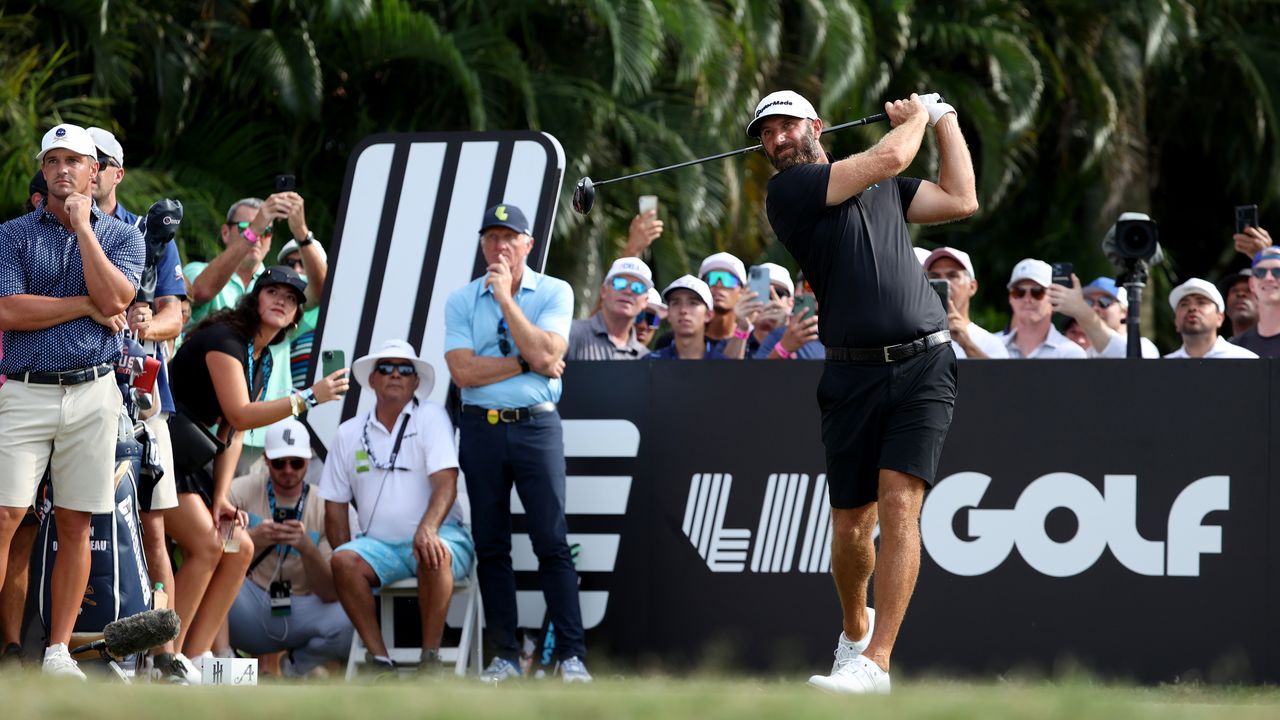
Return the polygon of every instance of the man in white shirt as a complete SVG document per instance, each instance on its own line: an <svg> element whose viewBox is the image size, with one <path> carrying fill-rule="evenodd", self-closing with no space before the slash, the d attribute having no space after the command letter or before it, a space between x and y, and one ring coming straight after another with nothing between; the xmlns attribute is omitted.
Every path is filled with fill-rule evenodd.
<svg viewBox="0 0 1280 720"><path fill-rule="evenodd" d="M921 263L930 280L943 279L949 283L949 304L947 310L953 348L958 359L1008 359L1008 351L998 337L970 321L970 303L979 286L969 253L949 247L941 247L929 253Z"/></svg>
<svg viewBox="0 0 1280 720"><path fill-rule="evenodd" d="M395 672L395 663L389 658L376 615L372 588L417 576L423 637L421 668L429 670L440 667L438 651L454 582L467 576L475 556L474 544L457 503L458 462L452 425L443 407L427 400L434 383L434 370L406 341L390 340L378 351L354 361L351 375L360 386L373 389L377 399L374 409L343 422L331 446L317 494L326 500L326 532L335 549L331 562L337 597L373 657L373 665L381 672ZM348 504L355 500L360 531L353 536L348 519Z"/></svg>
<svg viewBox="0 0 1280 720"><path fill-rule="evenodd" d="M1089 341L1087 357L1098 358L1121 359L1127 357L1128 336L1125 321L1128 312L1127 293L1123 287L1118 287L1112 278L1099 277L1081 289L1078 277L1071 275L1073 286L1069 288L1055 284L1049 288L1050 301L1056 311L1074 319ZM1141 337L1141 357L1146 358L1156 358L1160 356L1158 348L1147 337Z"/></svg>
<svg viewBox="0 0 1280 720"><path fill-rule="evenodd" d="M1012 318L1009 332L998 336L1006 348L1010 359L1083 359L1087 356L1084 350L1057 330L1051 322L1053 309L1049 296L1049 288L1052 283L1052 269L1049 264L1040 260L1027 258L1021 261L1015 266L1008 284Z"/></svg>
<svg viewBox="0 0 1280 720"><path fill-rule="evenodd" d="M1217 333L1223 324L1225 304L1219 291L1211 282L1197 278L1193 278L1174 288L1168 299L1175 312L1175 327L1183 339L1183 346L1164 357L1169 358L1238 359L1259 357L1255 352L1229 342Z"/></svg>

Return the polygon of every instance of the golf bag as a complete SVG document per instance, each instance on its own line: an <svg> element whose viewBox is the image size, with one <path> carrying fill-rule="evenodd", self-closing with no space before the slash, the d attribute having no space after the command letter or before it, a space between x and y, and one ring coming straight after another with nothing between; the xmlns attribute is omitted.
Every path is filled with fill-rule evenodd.
<svg viewBox="0 0 1280 720"><path fill-rule="evenodd" d="M122 409L116 449L115 480L115 505L112 512L92 515L90 530L91 570L74 633L99 633L107 623L151 609L152 589L142 543L142 530L138 503L139 481L145 453L151 453L150 462L158 467L155 451L144 434L142 442L136 437L133 423L127 412ZM50 622L52 573L58 551L56 514L50 477L47 472L37 494L36 508L40 522L32 557L30 591L38 594L36 606L47 635Z"/></svg>

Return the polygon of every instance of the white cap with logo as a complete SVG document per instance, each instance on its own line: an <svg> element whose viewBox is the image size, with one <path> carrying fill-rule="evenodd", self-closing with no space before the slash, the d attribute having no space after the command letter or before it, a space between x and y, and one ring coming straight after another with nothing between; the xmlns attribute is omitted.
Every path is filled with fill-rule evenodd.
<svg viewBox="0 0 1280 720"><path fill-rule="evenodd" d="M93 140L99 153L115 161L118 166L123 168L123 149L113 133L99 127L88 127L87 131Z"/></svg>
<svg viewBox="0 0 1280 720"><path fill-rule="evenodd" d="M656 289L651 287L648 292L647 297L648 299L647 304L647 308L656 310L660 316L665 318L668 308L662 297Z"/></svg>
<svg viewBox="0 0 1280 720"><path fill-rule="evenodd" d="M811 103L798 93L790 90L782 90L769 94L757 104L753 117L746 129L746 134L751 137L760 137L759 125L766 118L773 115L783 115L805 119L814 120L818 119L817 113Z"/></svg>
<svg viewBox="0 0 1280 720"><path fill-rule="evenodd" d="M940 247L929 253L922 263L926 271L932 263L941 258L950 258L961 264L972 280L976 278L976 274L969 254L961 250L948 247Z"/></svg>
<svg viewBox="0 0 1280 720"><path fill-rule="evenodd" d="M778 285L785 287L789 294L794 295L795 289L794 283L787 269L775 263L767 262L757 266L768 269L771 284Z"/></svg>
<svg viewBox="0 0 1280 720"><path fill-rule="evenodd" d="M1011 289L1021 280L1030 280L1046 288L1052 283L1052 268L1048 263L1036 259L1028 258L1019 262L1014 269L1007 287Z"/></svg>
<svg viewBox="0 0 1280 720"><path fill-rule="evenodd" d="M605 279L606 284L615 277L622 275L628 275L639 278L645 283L647 289L653 289L652 274L649 266L637 257L622 257L614 261Z"/></svg>
<svg viewBox="0 0 1280 720"><path fill-rule="evenodd" d="M48 151L57 148L63 148L68 149L78 154L88 156L96 162L97 158L97 148L91 136L83 127L65 123L56 126L48 131L43 137L40 152L35 156L36 162L41 162Z"/></svg>
<svg viewBox="0 0 1280 720"><path fill-rule="evenodd" d="M740 283L746 283L747 277L745 265L739 258L727 252L719 252L705 258L700 265L698 276L703 277L713 270L722 270L727 271L735 275Z"/></svg>
<svg viewBox="0 0 1280 720"><path fill-rule="evenodd" d="M1191 278L1172 290L1169 297L1170 306L1176 311L1179 302L1188 295L1195 294L1200 294L1212 300L1220 313L1225 312L1225 303L1217 287L1208 281L1198 278Z"/></svg>
<svg viewBox="0 0 1280 720"><path fill-rule="evenodd" d="M266 428L264 448L264 456L268 459L272 459L292 457L311 458L312 452L309 433L307 429L301 422L294 418L287 418L271 425Z"/></svg>
<svg viewBox="0 0 1280 720"><path fill-rule="evenodd" d="M682 289L692 291L702 300L710 311L714 306L709 286L699 278L687 274L675 280L666 287L662 294L663 299L669 302L670 296L674 291Z"/></svg>

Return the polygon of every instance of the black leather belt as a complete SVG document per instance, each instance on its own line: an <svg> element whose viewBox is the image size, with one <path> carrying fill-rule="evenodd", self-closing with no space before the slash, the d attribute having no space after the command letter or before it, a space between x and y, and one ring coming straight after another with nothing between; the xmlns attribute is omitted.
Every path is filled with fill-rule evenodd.
<svg viewBox="0 0 1280 720"><path fill-rule="evenodd" d="M855 362L876 362L889 363L904 360L951 341L949 330L941 330L910 342L886 347L865 349L832 347L826 348L826 359L834 361Z"/></svg>
<svg viewBox="0 0 1280 720"><path fill-rule="evenodd" d="M103 364L96 366L63 371L22 373L10 377L11 380L17 380L29 383L67 386L76 385L95 380L112 371L112 364Z"/></svg>
<svg viewBox="0 0 1280 720"><path fill-rule="evenodd" d="M556 403L550 402L546 402L524 408L508 408L494 409L471 405L462 405L463 412L485 415L490 424L519 422L533 416L557 411Z"/></svg>

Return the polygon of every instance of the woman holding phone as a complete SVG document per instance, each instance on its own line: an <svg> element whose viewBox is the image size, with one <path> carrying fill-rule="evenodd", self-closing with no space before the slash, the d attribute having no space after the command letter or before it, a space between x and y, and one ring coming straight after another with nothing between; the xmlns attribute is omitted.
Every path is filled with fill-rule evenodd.
<svg viewBox="0 0 1280 720"><path fill-rule="evenodd" d="M346 369L337 370L308 389L277 400L262 400L271 372L290 372L289 367L273 368L269 346L285 341L289 332L300 321L307 282L288 266L274 266L261 273L250 293L242 297L237 305L204 318L187 336L171 363L172 390L177 410L171 421L174 437L179 505L166 516L167 531L182 549L183 563L175 577L174 604L183 628L176 644L187 657L209 656L217 632L225 619L254 556L254 548L244 528L244 518L227 498L242 445L242 431L263 426L300 414L313 405L339 398L347 389ZM187 438L179 451L178 437Z"/></svg>

